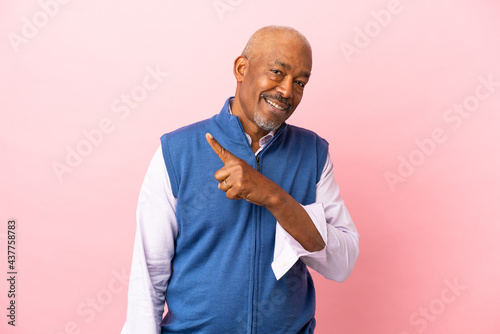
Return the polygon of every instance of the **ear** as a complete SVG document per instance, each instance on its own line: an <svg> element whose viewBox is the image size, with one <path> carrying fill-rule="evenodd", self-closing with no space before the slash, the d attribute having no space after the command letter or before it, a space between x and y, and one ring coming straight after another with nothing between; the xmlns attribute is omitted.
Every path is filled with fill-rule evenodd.
<svg viewBox="0 0 500 334"><path fill-rule="evenodd" d="M235 59L234 65L233 72L237 81L237 82L241 82L243 79L247 70L248 64L248 59L243 56L240 56Z"/></svg>

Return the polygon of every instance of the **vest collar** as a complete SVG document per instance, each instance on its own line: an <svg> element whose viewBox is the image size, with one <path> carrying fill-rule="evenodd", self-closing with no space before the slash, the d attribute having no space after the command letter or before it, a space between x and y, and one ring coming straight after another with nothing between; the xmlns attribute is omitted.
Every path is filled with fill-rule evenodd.
<svg viewBox="0 0 500 334"><path fill-rule="evenodd" d="M230 107L230 102L235 96L230 96L225 102L219 114L215 116L215 121L221 132L225 134L228 140L234 145L242 145L251 148L251 146L248 140L238 116L232 114ZM287 124L283 123L275 132L275 136L279 136L283 131ZM270 141L274 141L278 138L274 138Z"/></svg>

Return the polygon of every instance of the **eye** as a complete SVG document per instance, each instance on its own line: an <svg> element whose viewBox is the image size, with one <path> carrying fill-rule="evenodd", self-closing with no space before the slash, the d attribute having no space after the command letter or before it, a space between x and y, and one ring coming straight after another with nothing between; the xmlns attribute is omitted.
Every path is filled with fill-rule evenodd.
<svg viewBox="0 0 500 334"><path fill-rule="evenodd" d="M302 88L306 87L305 86L305 83L301 81L296 81L297 84Z"/></svg>
<svg viewBox="0 0 500 334"><path fill-rule="evenodd" d="M279 70L271 69L271 72L275 74L278 74L279 75L283 73Z"/></svg>

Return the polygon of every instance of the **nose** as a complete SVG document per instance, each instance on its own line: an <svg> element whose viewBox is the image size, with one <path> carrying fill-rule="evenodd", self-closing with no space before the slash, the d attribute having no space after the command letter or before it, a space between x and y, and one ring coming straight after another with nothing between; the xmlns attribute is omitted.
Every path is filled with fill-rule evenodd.
<svg viewBox="0 0 500 334"><path fill-rule="evenodd" d="M289 98L289 99L293 98L293 82L292 78L286 78L282 80L279 85L276 89L284 98Z"/></svg>

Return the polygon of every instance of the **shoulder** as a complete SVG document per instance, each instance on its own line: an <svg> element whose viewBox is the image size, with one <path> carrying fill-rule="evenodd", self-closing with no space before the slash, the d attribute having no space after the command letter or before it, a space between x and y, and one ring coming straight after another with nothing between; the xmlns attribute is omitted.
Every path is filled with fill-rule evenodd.
<svg viewBox="0 0 500 334"><path fill-rule="evenodd" d="M285 132L286 140L291 140L295 141L315 143L317 145L328 147L328 142L323 138L313 131L300 127L293 125L287 124L286 130Z"/></svg>
<svg viewBox="0 0 500 334"><path fill-rule="evenodd" d="M187 136L188 137L195 134L203 131L207 131L209 129L209 125L213 118L214 117L196 122L182 127L170 132L166 133L161 136L161 141L168 140L176 140Z"/></svg>

